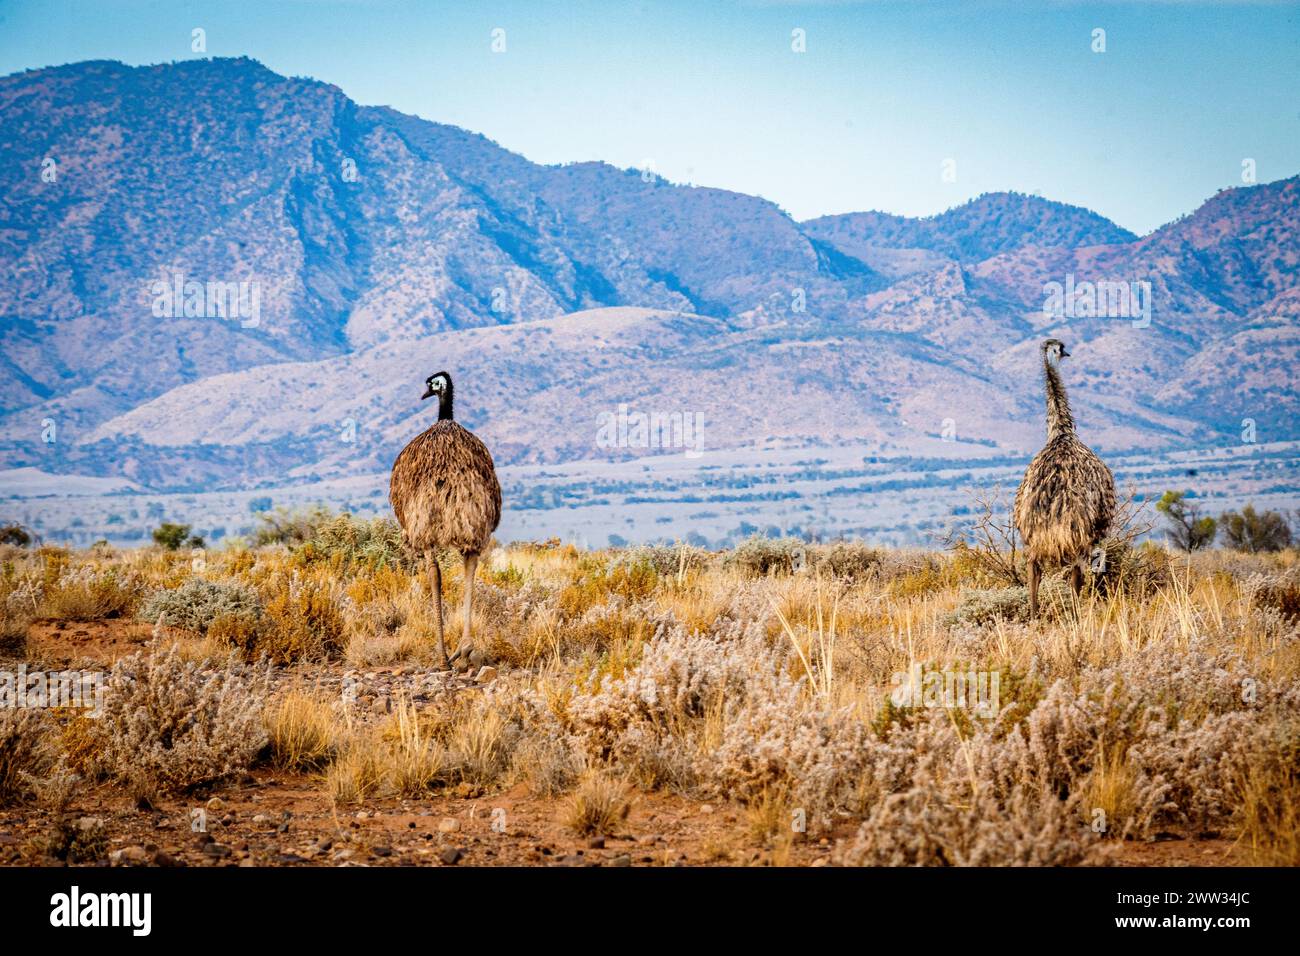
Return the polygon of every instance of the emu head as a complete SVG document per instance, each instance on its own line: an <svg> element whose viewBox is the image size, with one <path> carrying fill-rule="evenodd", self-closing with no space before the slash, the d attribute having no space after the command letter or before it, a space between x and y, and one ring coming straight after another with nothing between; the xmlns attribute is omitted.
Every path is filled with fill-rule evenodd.
<svg viewBox="0 0 1300 956"><path fill-rule="evenodd" d="M452 387L449 373L445 371L440 371L429 377L426 381L426 389L420 400L427 399L436 395L440 397L450 392Z"/></svg>
<svg viewBox="0 0 1300 956"><path fill-rule="evenodd" d="M1044 360L1054 366L1057 366L1062 358L1069 357L1069 354L1064 345L1060 340L1053 338L1049 338L1042 343L1041 348L1043 354Z"/></svg>

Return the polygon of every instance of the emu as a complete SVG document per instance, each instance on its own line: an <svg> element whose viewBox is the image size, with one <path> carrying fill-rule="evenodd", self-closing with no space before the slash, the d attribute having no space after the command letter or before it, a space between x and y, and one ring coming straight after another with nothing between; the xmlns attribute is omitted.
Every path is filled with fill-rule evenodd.
<svg viewBox="0 0 1300 956"><path fill-rule="evenodd" d="M490 452L481 440L453 420L453 382L449 373L443 370L428 378L422 400L437 396L439 404L438 420L404 447L393 464L390 485L390 500L407 544L416 554L423 554L434 600L438 651L442 668L450 668L444 637L441 570L435 553L440 549L454 549L462 555L464 566L463 637L457 656L469 653L473 588L478 561L500 521L501 491Z"/></svg>
<svg viewBox="0 0 1300 956"><path fill-rule="evenodd" d="M1041 344L1047 407L1047 443L1031 462L1014 500L1014 522L1025 544L1028 565L1031 617L1037 617L1040 575L1044 567L1072 566L1072 586L1077 596L1082 589L1084 567L1093 546L1105 536L1116 511L1116 499L1113 474L1097 455L1078 438L1059 367L1062 359L1069 356L1062 342L1052 337Z"/></svg>

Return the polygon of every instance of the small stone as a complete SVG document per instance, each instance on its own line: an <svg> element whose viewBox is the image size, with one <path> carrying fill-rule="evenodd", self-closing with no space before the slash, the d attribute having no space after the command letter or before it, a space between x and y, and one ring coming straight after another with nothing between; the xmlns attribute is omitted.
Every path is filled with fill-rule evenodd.
<svg viewBox="0 0 1300 956"><path fill-rule="evenodd" d="M363 810L356 813L355 818L362 821L370 819L370 815L367 811Z"/></svg>
<svg viewBox="0 0 1300 956"><path fill-rule="evenodd" d="M442 863L449 866L455 865L464 857L464 853L462 849L455 847L447 847L441 852L440 857Z"/></svg>
<svg viewBox="0 0 1300 956"><path fill-rule="evenodd" d="M604 849L606 842L604 836L595 836L588 840L587 846L591 849Z"/></svg>
<svg viewBox="0 0 1300 956"><path fill-rule="evenodd" d="M230 856L233 851L227 846L213 842L206 844L203 848L203 854L217 858L224 858Z"/></svg>
<svg viewBox="0 0 1300 956"><path fill-rule="evenodd" d="M438 823L438 831L442 833L450 833L459 831L461 826L459 820L453 817L445 817Z"/></svg>
<svg viewBox="0 0 1300 956"><path fill-rule="evenodd" d="M629 867L633 864L630 855L625 854L621 854L614 857L607 863L610 867Z"/></svg>
<svg viewBox="0 0 1300 956"><path fill-rule="evenodd" d="M206 808L210 811L214 811L214 812L223 810L225 806L224 801L219 797L215 797L215 796L207 801Z"/></svg>
<svg viewBox="0 0 1300 956"><path fill-rule="evenodd" d="M705 803L700 808L700 812L704 814L710 814L714 812L714 807L710 804Z"/></svg>
<svg viewBox="0 0 1300 956"><path fill-rule="evenodd" d="M149 857L145 849L140 846L129 846L109 853L110 862L115 865L138 865L146 863Z"/></svg>
<svg viewBox="0 0 1300 956"><path fill-rule="evenodd" d="M828 861L824 856L813 861L810 865L813 867L823 867L827 865Z"/></svg>
<svg viewBox="0 0 1300 956"><path fill-rule="evenodd" d="M474 679L476 683L487 683L497 678L498 673L497 668L487 665L483 665L478 671Z"/></svg>
<svg viewBox="0 0 1300 956"><path fill-rule="evenodd" d="M387 846L377 846L372 848L372 853L377 856L382 857L387 857L392 856L393 850Z"/></svg>
<svg viewBox="0 0 1300 956"><path fill-rule="evenodd" d="M255 814L252 819L252 823L256 825L265 825L270 823L270 818L265 814Z"/></svg>

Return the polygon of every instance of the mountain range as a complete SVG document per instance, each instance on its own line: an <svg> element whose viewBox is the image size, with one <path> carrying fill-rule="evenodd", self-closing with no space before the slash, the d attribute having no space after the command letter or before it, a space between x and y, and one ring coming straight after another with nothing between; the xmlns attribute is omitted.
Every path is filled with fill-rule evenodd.
<svg viewBox="0 0 1300 956"><path fill-rule="evenodd" d="M455 377L458 417L487 441L500 465L646 456L658 449L600 440L601 416L623 412L700 416L702 445L713 450L814 446L866 441L901 449L942 436L961 458L974 443L1025 455L1042 442L1043 416L1037 343L1050 334L1068 342L1067 381L1083 436L1099 450L1175 450L1240 441L1247 424L1257 442L1300 439L1300 177L1224 190L1187 215L1141 238L1089 210L1018 193L990 193L929 219L862 211L797 222L769 200L596 163L539 166L475 133L354 101L326 82L280 76L250 59L208 59L139 68L97 60L0 78L0 338L0 467L125 480L152 490L251 488L383 471L432 413L418 401L426 376L445 368Z"/></svg>

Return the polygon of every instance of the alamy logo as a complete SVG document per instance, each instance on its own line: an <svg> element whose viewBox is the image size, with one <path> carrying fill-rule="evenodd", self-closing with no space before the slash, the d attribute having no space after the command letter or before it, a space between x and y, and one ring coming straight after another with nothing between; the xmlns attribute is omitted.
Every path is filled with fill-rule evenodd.
<svg viewBox="0 0 1300 956"><path fill-rule="evenodd" d="M1151 324L1152 290L1150 281L1129 281L1107 280L1076 282L1073 273L1065 275L1065 283L1053 281L1043 284L1045 300L1042 312L1055 319L1097 317L1132 319L1133 328L1146 328Z"/></svg>
<svg viewBox="0 0 1300 956"><path fill-rule="evenodd" d="M151 284L149 290L153 297L152 314L159 318L214 318L239 319L242 328L257 328L260 324L260 284L257 280L225 281L187 279L183 273L175 273L170 280L160 279Z"/></svg>
<svg viewBox="0 0 1300 956"><path fill-rule="evenodd" d="M932 670L925 670L920 663L913 663L907 672L893 673L890 698L894 706L902 708L927 707L940 707L948 709L967 709L982 717L996 717L1000 710L1000 672Z"/></svg>
<svg viewBox="0 0 1300 956"><path fill-rule="evenodd" d="M78 886L73 885L68 893L56 893L51 898L50 924L55 927L130 927L136 937L149 936L151 931L151 893L81 893Z"/></svg>
<svg viewBox="0 0 1300 956"><path fill-rule="evenodd" d="M602 412L598 419L597 446L601 448L683 449L686 457L694 460L702 455L703 414L699 412L631 412L627 403L619 403L616 412Z"/></svg>
<svg viewBox="0 0 1300 956"><path fill-rule="evenodd" d="M19 664L17 671L0 671L0 708L76 708L88 710L86 716L96 718L101 716L104 697L104 676L102 672L69 670L56 672L28 671L26 664Z"/></svg>

